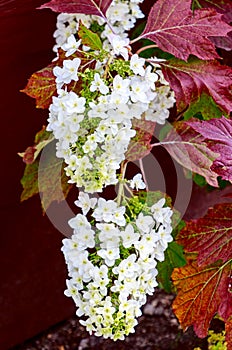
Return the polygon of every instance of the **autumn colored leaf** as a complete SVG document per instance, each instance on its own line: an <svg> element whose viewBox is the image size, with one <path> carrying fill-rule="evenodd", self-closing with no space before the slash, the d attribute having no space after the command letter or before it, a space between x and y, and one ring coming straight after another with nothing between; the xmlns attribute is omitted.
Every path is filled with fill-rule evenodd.
<svg viewBox="0 0 232 350"><path fill-rule="evenodd" d="M197 220L192 220L186 223L186 226L177 234L177 242L183 246L187 252L198 252L198 257L197 259L199 266L213 263L219 260L225 262L232 258L232 204L228 203L218 204L208 210L207 214L204 217Z"/></svg>
<svg viewBox="0 0 232 350"><path fill-rule="evenodd" d="M195 331L198 336L202 338L207 336L209 325L211 320L217 312L225 322L232 313L232 294L230 290L229 284L232 268L232 261L230 260L225 263L220 262L202 267L204 266L199 267L196 258L196 254L193 254L188 256L187 263L184 267L176 268L172 274L173 283L177 290L177 295L173 303L173 309L183 329L187 329L189 326L193 325Z"/></svg>
<svg viewBox="0 0 232 350"><path fill-rule="evenodd" d="M218 119L212 119L208 121L201 121L187 122L193 129L201 134L206 139L208 139L208 146L213 152L217 152L220 156L213 162L211 169L215 172L225 180L232 181L232 120L224 117Z"/></svg>
<svg viewBox="0 0 232 350"><path fill-rule="evenodd" d="M47 131L45 126L43 126L42 130L41 130L36 134L34 144L33 146L29 146L25 151L26 152L18 153L22 158L23 156L23 160L26 164L30 164L33 163L38 156L41 151L47 144L51 142L54 138L51 133Z"/></svg>
<svg viewBox="0 0 232 350"><path fill-rule="evenodd" d="M49 8L55 12L74 13L80 13L88 15L96 15L105 18L106 14L106 12L112 2L112 0L51 0L51 1L39 7L39 9Z"/></svg>
<svg viewBox="0 0 232 350"><path fill-rule="evenodd" d="M37 159L36 161L31 164L26 164L25 171L24 169L24 174L21 180L21 183L23 187L23 190L20 198L21 202L26 200L39 193L38 184L38 170L39 160Z"/></svg>
<svg viewBox="0 0 232 350"><path fill-rule="evenodd" d="M208 38L212 36L225 36L231 31L231 27L221 19L222 15L218 13L213 9L200 9L193 12L191 9L191 0L158 0L151 9L148 18L147 23L143 32L139 38L144 38L149 39L156 43L160 49L173 55L178 58L186 61L190 55L194 55L203 60L211 60L219 57L215 49L214 45Z"/></svg>
<svg viewBox="0 0 232 350"><path fill-rule="evenodd" d="M56 93L56 86L55 77L53 74L53 69L55 65L56 64L50 64L50 65L32 74L32 75L29 80L25 89L24 89L20 91L25 93L29 96L36 99L36 107L39 108L45 109L49 107L49 106L52 102L52 98Z"/></svg>
<svg viewBox="0 0 232 350"><path fill-rule="evenodd" d="M91 48L93 50L101 50L102 48L102 43L100 37L95 33L90 30L81 22L80 22L79 26L78 35L81 40L82 40L82 44L87 46Z"/></svg>
<svg viewBox="0 0 232 350"><path fill-rule="evenodd" d="M209 8L213 8L218 12L222 14L223 14L223 19L229 23L232 22L232 4L231 0L197 0L198 6L197 8L202 8L200 7Z"/></svg>
<svg viewBox="0 0 232 350"><path fill-rule="evenodd" d="M174 159L184 167L197 174L204 176L209 184L215 187L218 187L218 183L217 180L218 174L211 170L211 166L213 165L213 161L220 155L209 149L207 144L204 140L205 138L186 124L188 122L177 122L175 125L167 135L162 141L161 144L169 153Z"/></svg>
<svg viewBox="0 0 232 350"><path fill-rule="evenodd" d="M26 165L23 177L21 181L23 187L23 191L21 197L21 201L24 201L37 194L40 193L41 198L41 202L44 213L53 201L59 202L65 199L68 193L72 186L68 183L68 179L63 168L63 160L56 157L55 143L53 142L45 146L46 153L41 162L41 159L37 159L31 164Z"/></svg>
<svg viewBox="0 0 232 350"><path fill-rule="evenodd" d="M154 131L155 127L155 123L150 121L140 120L134 119L133 122L133 127L136 131L136 135L132 138L130 142L125 156L128 161L133 161L144 158L145 156L149 154L152 148L151 144L150 144Z"/></svg>
<svg viewBox="0 0 232 350"><path fill-rule="evenodd" d="M200 113L202 117L204 120L208 120L214 118L220 118L226 112L222 112L222 110L218 107L214 101L211 96L203 92L199 97L197 101L191 103L187 111L183 113L184 120L187 120L193 117L197 114Z"/></svg>
<svg viewBox="0 0 232 350"><path fill-rule="evenodd" d="M232 68L222 65L217 61L203 61L193 57L186 62L177 59L173 59L166 62L162 63L162 68L165 79L169 82L172 89L174 90L175 94L178 111L181 111L185 109L193 102L197 101L203 92L211 96L217 105L227 112L229 114L232 110Z"/></svg>
<svg viewBox="0 0 232 350"><path fill-rule="evenodd" d="M185 256L184 258L183 248L175 242L172 242L168 244L168 247L165 252L165 260L162 262L158 262L157 266L158 274L158 281L161 285L161 286L167 293L171 293L173 290L172 286L171 275L175 267L183 267L186 263Z"/></svg>
<svg viewBox="0 0 232 350"><path fill-rule="evenodd" d="M198 7L213 8L218 12L222 14L223 14L222 19L229 24L230 23L232 22L232 1L230 0L198 0ZM218 36L214 37L210 37L210 39L217 47L222 48L228 51L232 49L232 26L230 34L229 32L227 37L222 37Z"/></svg>

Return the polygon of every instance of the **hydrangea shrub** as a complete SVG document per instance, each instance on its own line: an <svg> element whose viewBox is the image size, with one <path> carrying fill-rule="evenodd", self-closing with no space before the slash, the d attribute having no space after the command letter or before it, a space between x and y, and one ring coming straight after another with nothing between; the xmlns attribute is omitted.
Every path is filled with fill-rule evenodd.
<svg viewBox="0 0 232 350"><path fill-rule="evenodd" d="M67 289L64 294L74 299L80 321L90 333L115 340L121 339L133 332L148 295L152 295L156 287L162 287L177 294L172 307L184 330L192 324L198 337L206 337L211 319L218 314L226 324L226 338L228 349L232 349L231 321L232 317L231 271L232 204L219 204L209 210L205 217L187 222L181 219L184 213L178 213L171 200L165 193L150 191L143 160L155 147L164 148L184 169L187 176L191 170L196 184L204 183L212 188L219 188L223 180L228 187L232 179L232 122L230 116L232 105L231 81L232 69L224 64L220 55L221 49L232 50L231 36L232 6L230 1L157 0L153 4L145 0L74 0L52 0L39 8L49 8L58 13L53 48L55 58L48 66L33 74L23 92L36 99L36 107L48 109L47 125L37 133L34 144L21 153L26 166L22 182L24 188L21 199L25 200L40 191L43 210L47 210L52 201L61 201L75 185L79 193L75 203L79 212L67 222L73 231L72 236L64 239L62 249L68 269ZM49 156L43 164L43 178L39 177L42 154L49 149ZM141 170L131 178L130 167L136 160ZM111 198L105 198L106 189L111 193Z"/></svg>

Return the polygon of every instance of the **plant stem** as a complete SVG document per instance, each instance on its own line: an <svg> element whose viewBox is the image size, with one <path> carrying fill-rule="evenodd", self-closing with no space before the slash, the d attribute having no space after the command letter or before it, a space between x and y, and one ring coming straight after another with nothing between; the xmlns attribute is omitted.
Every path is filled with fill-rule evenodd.
<svg viewBox="0 0 232 350"><path fill-rule="evenodd" d="M137 50L136 54L140 55L138 54L148 49L153 48L157 48L158 46L154 44L150 44L152 45L149 45L142 47L138 50Z"/></svg>
<svg viewBox="0 0 232 350"><path fill-rule="evenodd" d="M146 186L146 191L149 191L148 184L146 177L145 171L144 168L142 159L139 159L139 163L142 174L144 181L144 182Z"/></svg>
<svg viewBox="0 0 232 350"><path fill-rule="evenodd" d="M120 206L122 198L122 197L124 194L124 186L123 179L124 181L127 166L127 162L123 162L121 165L121 173L120 175L119 186L117 198L117 202L118 206Z"/></svg>

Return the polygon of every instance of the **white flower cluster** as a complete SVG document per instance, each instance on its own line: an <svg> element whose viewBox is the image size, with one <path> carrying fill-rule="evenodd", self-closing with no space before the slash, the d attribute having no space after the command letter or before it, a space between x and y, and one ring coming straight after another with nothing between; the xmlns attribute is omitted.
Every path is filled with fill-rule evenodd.
<svg viewBox="0 0 232 350"><path fill-rule="evenodd" d="M71 178L70 182L74 183L79 187L84 186L86 193L100 192L104 186L118 183L116 172L125 156L130 140L137 133L132 128L132 118L151 120L162 124L168 116L168 108L175 102L168 85L160 85L160 81L163 77L160 69L153 73L151 64L145 67L145 59L133 54L127 62L129 73L123 78L119 73L107 81L100 76L101 68L93 71L93 77L89 84L89 92L93 94L92 100L88 101L83 97L73 91L67 91L66 85L79 80L79 68L82 60L78 58L64 60L63 67L56 66L53 71L56 78L58 96L53 98L53 102L50 106L47 131L52 131L57 140L57 157L63 157L67 165L66 170L67 175ZM116 45L119 41L116 35L112 39L113 46L112 61L117 60L116 56L128 51L124 45ZM66 46L67 53L81 44L73 38Z"/></svg>
<svg viewBox="0 0 232 350"><path fill-rule="evenodd" d="M100 17L96 16L80 14L68 14L62 13L57 16L57 28L54 33L54 37L56 41L56 46L55 44L54 51L55 51L64 44L71 35L77 33L79 26L80 19L84 25L89 28L94 21L100 25L104 25L104 29L101 35L102 39L107 38L110 33L114 32L114 33L124 37L127 36L127 31L133 28L137 19L145 17L140 9L139 4L145 0L113 0L106 13L107 20L110 25L106 24L104 19ZM104 45L107 46L108 45L108 41L106 40Z"/></svg>
<svg viewBox="0 0 232 350"><path fill-rule="evenodd" d="M62 250L65 256L70 278L67 282L67 289L64 294L72 297L77 307L77 315L84 318L81 322L92 335L92 331L96 336L101 336L115 340L122 339L133 331L137 323L137 319L141 314L140 308L146 301L146 295L152 295L157 284L156 278L157 274L157 261L164 261L164 252L172 238L171 233L172 229L171 222L172 211L169 207L165 207L165 198L161 199L150 208L145 205L143 210L133 218L129 218L128 206L118 206L115 201L102 199L89 198L88 194L81 192L76 203L82 210L83 214L78 214L68 222L75 232L70 239L64 239Z"/></svg>

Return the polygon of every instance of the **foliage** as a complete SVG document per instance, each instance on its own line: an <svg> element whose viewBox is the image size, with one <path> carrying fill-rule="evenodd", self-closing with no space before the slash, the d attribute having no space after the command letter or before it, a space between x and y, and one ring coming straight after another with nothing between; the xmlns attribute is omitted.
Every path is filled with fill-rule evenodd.
<svg viewBox="0 0 232 350"><path fill-rule="evenodd" d="M206 337L212 317L218 314L225 323L225 337L228 350L232 349L232 252L232 205L227 203L217 204L203 217L185 222L175 208L175 201L165 194L158 191L150 191L143 159L151 154L155 157L163 147L174 160L180 164L186 175L192 172L196 185L222 189L222 181L228 187L232 181L232 121L230 115L232 111L232 68L224 64L221 49L232 50L232 4L230 0L157 0L152 7L147 0L148 14L141 23L136 24L136 19L145 17L139 7L140 1L100 0L52 0L40 7L60 13L56 35L56 59L46 67L33 74L22 91L36 100L36 108L49 108L48 124L36 134L34 145L19 154L26 164L22 181L23 191L21 197L22 201L40 192L43 210L46 211L53 201L61 201L67 196L73 184L85 191L80 193L76 204L83 211L69 222L74 231L72 238L64 241L63 251L67 262L75 273L72 279L67 281L66 296L72 296L78 308L78 315L90 316L83 323L89 331L117 340L132 332L146 294L151 294L157 284L168 292L176 292L173 309L183 329L193 326L198 337ZM114 198L108 201L89 197L88 193L102 192L105 187ZM129 168L135 161L142 171L131 179ZM92 309L87 304L91 297L95 303ZM136 269L129 270L131 258ZM117 184L117 197L111 188ZM168 175L169 169L164 169L164 175Z"/></svg>

